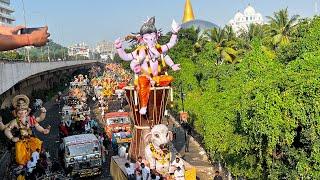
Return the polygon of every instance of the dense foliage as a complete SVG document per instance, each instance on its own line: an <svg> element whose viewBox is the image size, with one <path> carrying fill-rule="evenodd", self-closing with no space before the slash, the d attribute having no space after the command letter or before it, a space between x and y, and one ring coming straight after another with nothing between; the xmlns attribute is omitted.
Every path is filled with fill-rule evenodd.
<svg viewBox="0 0 320 180"><path fill-rule="evenodd" d="M16 51L8 51L4 52L0 52L0 59L3 60L21 60L25 57L24 56Z"/></svg>
<svg viewBox="0 0 320 180"><path fill-rule="evenodd" d="M271 18L269 25L255 27L251 26L248 31L243 33L236 37L230 33L228 27L219 30L215 29L202 33L194 29L182 30L179 36L180 40L176 47L170 51L170 55L175 62L181 64L182 70L173 74L176 80L174 86L178 89L182 85L185 92L185 108L191 115L190 122L194 128L203 138L203 143L211 158L224 164L226 169L236 177L244 177L248 179L320 179L320 173L320 50L320 17L297 21L297 16L289 17L286 9L275 13L275 17ZM177 99L177 109L181 109L181 105ZM179 98L181 94L177 91L175 97Z"/></svg>
<svg viewBox="0 0 320 180"><path fill-rule="evenodd" d="M46 45L42 47L31 47L21 48L15 51L11 51L5 52L0 53L0 58L8 60L27 60L28 54L29 53L30 62L31 61L48 61L48 57L52 60L56 60L60 59L61 60L65 59L72 60L72 57L68 57L68 52L67 48L63 46L52 41L48 41L50 42ZM84 59L84 57L76 57L79 59Z"/></svg>

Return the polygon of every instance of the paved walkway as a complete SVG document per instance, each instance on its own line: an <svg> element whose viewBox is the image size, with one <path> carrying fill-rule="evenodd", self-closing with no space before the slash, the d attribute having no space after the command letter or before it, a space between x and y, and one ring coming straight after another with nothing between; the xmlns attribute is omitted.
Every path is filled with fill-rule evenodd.
<svg viewBox="0 0 320 180"><path fill-rule="evenodd" d="M189 152L185 152L185 132L184 130L176 120L172 117L171 116L169 121L170 123L169 127L171 131L172 129L173 122L177 128L176 140L173 141L173 144L176 149L181 155L184 160L193 166L197 169L197 177L201 180L206 180L213 179L214 175L214 173L216 170L213 166L209 161L205 151L204 150L200 145L192 136L190 137L189 146Z"/></svg>

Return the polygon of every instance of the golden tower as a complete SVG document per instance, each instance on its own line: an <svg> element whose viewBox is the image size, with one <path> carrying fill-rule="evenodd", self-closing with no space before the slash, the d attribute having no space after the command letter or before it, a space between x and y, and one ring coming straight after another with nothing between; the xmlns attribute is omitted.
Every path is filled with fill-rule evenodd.
<svg viewBox="0 0 320 180"><path fill-rule="evenodd" d="M193 10L192 7L190 0L186 0L184 12L183 21L181 22L185 23L187 22L195 19L194 16Z"/></svg>

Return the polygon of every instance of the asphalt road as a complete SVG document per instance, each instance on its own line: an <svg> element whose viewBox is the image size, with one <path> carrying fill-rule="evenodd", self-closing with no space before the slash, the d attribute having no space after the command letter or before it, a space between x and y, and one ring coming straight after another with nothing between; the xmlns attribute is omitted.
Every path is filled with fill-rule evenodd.
<svg viewBox="0 0 320 180"><path fill-rule="evenodd" d="M35 133L37 137L38 137L42 140L44 144L44 148L49 152L53 161L57 161L58 159L59 139L59 124L61 119L61 115L59 114L60 110L60 108L55 104L53 100L44 104L44 106L47 110L47 114L45 120L39 124L43 127L51 126L51 131L48 135L44 135L38 132ZM95 177L85 178L90 180L94 179L98 180L102 179L107 180L105 179L110 179L109 172L109 168L110 156L106 158L106 163L103 164L103 171L101 175L97 177ZM89 105L91 109L93 109L94 103L89 101Z"/></svg>

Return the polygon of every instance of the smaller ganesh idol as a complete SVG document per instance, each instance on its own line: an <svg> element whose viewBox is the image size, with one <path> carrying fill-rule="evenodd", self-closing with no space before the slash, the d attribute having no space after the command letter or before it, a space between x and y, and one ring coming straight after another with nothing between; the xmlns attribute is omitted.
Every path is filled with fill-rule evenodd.
<svg viewBox="0 0 320 180"><path fill-rule="evenodd" d="M120 57L121 58L126 61L131 61L130 66L134 72L136 78L135 85L138 91L140 103L141 107L139 112L143 115L147 113L147 108L149 99L150 91L150 86L162 87L169 86L172 81L173 81L173 77L168 75L166 72L169 66L174 72L180 70L180 65L174 63L170 57L166 53L176 44L178 31L180 30L180 26L173 19L172 26L172 35L170 39L169 43L162 45L158 44L158 40L161 34L155 26L155 17L152 17L145 22L140 29L140 32L133 35L128 36L131 40L136 41L138 45L134 51L130 53L126 53L122 45L122 41L118 38L115 42L115 46Z"/></svg>
<svg viewBox="0 0 320 180"><path fill-rule="evenodd" d="M31 127L34 126L36 130L44 134L49 134L50 130L50 126L46 129L39 125L39 122L45 119L46 113L46 108L40 108L41 112L39 117L34 118L34 117L29 116L30 110L29 105L30 101L28 97L24 95L18 95L13 98L12 104L15 110L14 111L16 118L8 123L5 128L4 132L8 139L16 143L15 144L16 160L17 164L21 167L25 166L30 159L32 152L36 151L37 149L41 150L42 145L42 141L32 135ZM19 137L14 137L12 131L16 128L19 132Z"/></svg>

